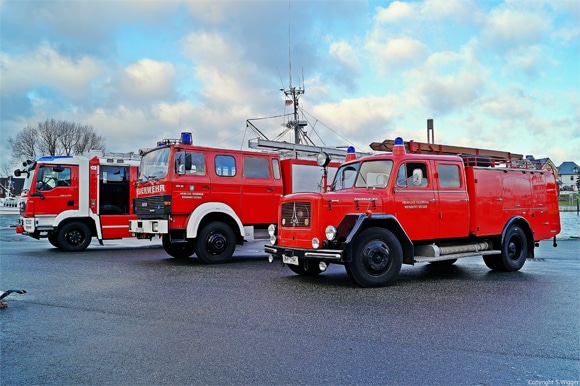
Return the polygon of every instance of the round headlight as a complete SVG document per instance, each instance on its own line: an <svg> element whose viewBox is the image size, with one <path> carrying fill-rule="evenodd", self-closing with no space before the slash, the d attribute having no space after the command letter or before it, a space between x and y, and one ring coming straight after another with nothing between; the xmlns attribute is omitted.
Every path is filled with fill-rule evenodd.
<svg viewBox="0 0 580 386"><path fill-rule="evenodd" d="M318 249L320 245L319 239L317 238L313 238L312 241L312 246L314 249Z"/></svg>
<svg viewBox="0 0 580 386"><path fill-rule="evenodd" d="M331 225L330 225L326 227L325 232L325 233L327 240L332 241L336 237L337 231L335 227Z"/></svg>
<svg viewBox="0 0 580 386"><path fill-rule="evenodd" d="M331 159L329 154L325 152L320 152L317 156L317 164L322 167L325 167L330 163Z"/></svg>
<svg viewBox="0 0 580 386"><path fill-rule="evenodd" d="M270 235L270 244L272 245L276 245L277 237L276 235Z"/></svg>
<svg viewBox="0 0 580 386"><path fill-rule="evenodd" d="M276 234L276 228L277 228L275 224L270 224L268 227L268 232L269 236L275 236Z"/></svg>

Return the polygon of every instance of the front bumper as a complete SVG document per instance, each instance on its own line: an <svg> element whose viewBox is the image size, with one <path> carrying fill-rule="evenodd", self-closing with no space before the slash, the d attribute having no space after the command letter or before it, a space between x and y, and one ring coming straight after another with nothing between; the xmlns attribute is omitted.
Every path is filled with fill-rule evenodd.
<svg viewBox="0 0 580 386"><path fill-rule="evenodd" d="M137 234L146 234L159 235L168 233L168 220L143 220L140 219L136 220L129 220L129 228L130 232Z"/></svg>
<svg viewBox="0 0 580 386"><path fill-rule="evenodd" d="M340 263L344 262L343 256L344 252L343 250L329 249L308 249L292 248L274 245L265 245L264 251L269 254L275 259L280 259L284 262L291 260L291 258L296 258L308 261L323 261L335 263Z"/></svg>

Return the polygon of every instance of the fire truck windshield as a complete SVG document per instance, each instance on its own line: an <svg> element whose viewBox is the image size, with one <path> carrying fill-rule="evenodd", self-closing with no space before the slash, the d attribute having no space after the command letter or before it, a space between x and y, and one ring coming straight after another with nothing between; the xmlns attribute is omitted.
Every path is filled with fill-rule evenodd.
<svg viewBox="0 0 580 386"><path fill-rule="evenodd" d="M336 174L332 187L332 191L336 191L353 188L384 188L388 185L393 165L392 160L374 160L361 163L351 163L340 167Z"/></svg>
<svg viewBox="0 0 580 386"><path fill-rule="evenodd" d="M170 147L163 147L150 152L144 155L141 160L139 181L148 181L148 180L164 178L167 176L168 172L170 152Z"/></svg>

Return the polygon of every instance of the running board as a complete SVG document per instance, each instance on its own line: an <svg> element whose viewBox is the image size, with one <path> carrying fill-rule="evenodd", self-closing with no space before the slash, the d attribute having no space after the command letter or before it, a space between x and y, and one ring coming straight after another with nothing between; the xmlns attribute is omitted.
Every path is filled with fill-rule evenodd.
<svg viewBox="0 0 580 386"><path fill-rule="evenodd" d="M417 263L432 262L449 260L462 258L476 256L492 255L501 254L501 250L486 250L488 251L471 252L451 254L436 256L437 257L429 256L414 256L414 262Z"/></svg>

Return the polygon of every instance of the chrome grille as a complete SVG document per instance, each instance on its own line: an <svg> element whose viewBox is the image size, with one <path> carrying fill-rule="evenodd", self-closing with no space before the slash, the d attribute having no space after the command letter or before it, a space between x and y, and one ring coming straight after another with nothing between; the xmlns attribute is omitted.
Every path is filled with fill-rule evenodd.
<svg viewBox="0 0 580 386"><path fill-rule="evenodd" d="M283 227L306 228L311 226L311 204L308 202L291 202L282 204L281 225Z"/></svg>

